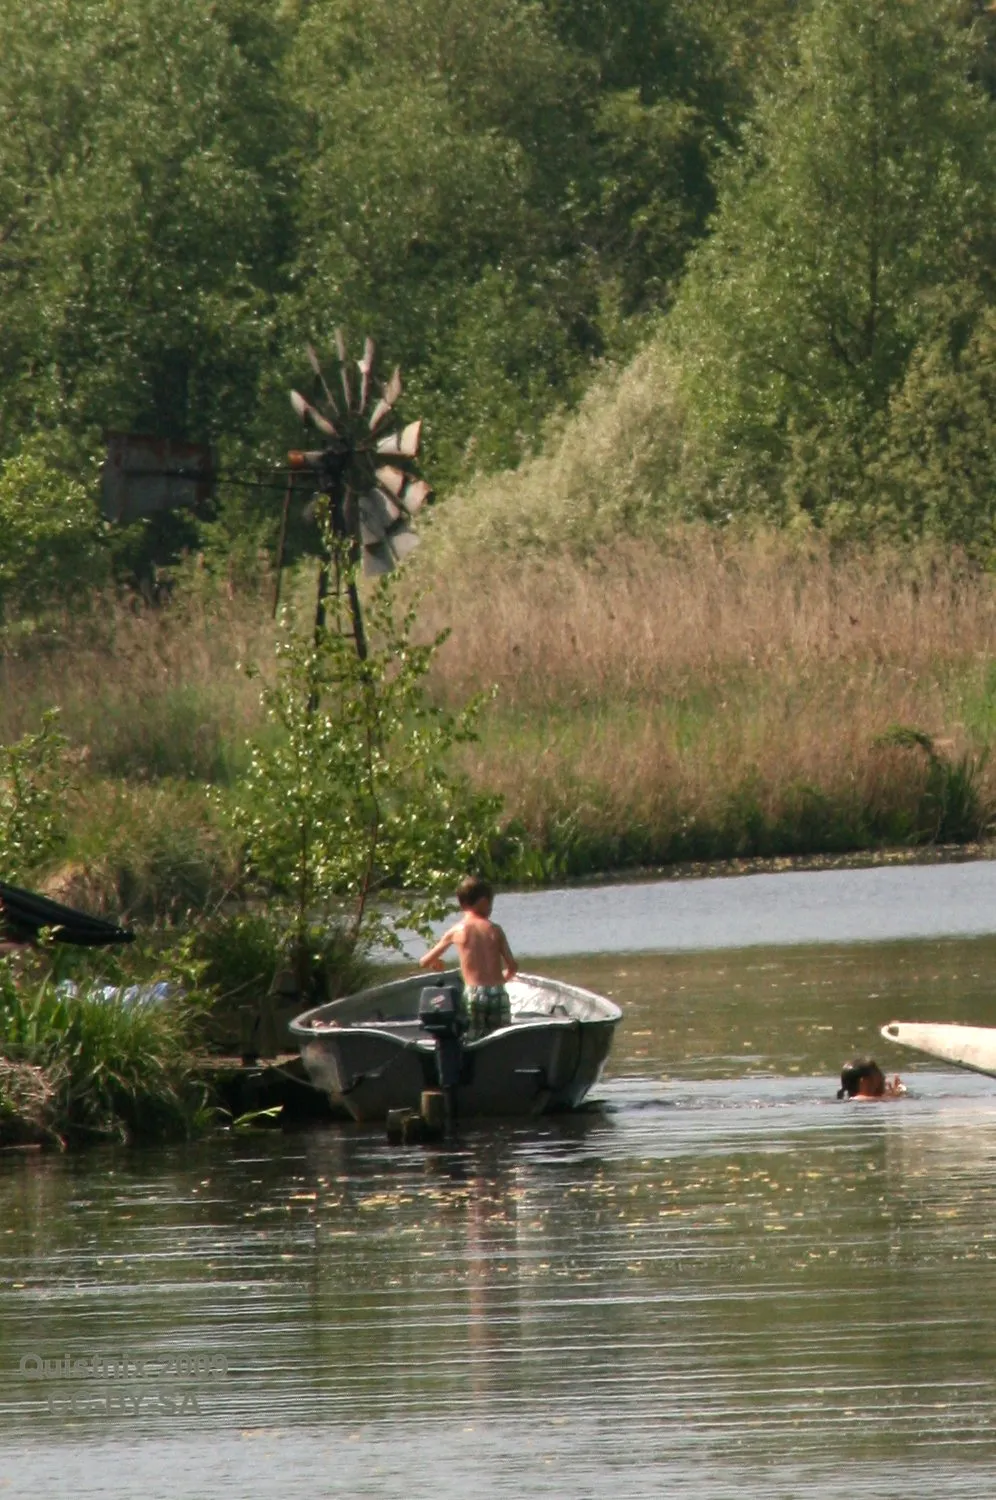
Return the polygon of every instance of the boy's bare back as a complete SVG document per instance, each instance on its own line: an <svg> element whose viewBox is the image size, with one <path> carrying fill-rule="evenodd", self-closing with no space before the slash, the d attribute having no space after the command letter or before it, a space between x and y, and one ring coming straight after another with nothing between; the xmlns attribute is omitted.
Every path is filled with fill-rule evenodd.
<svg viewBox="0 0 996 1500"><path fill-rule="evenodd" d="M490 920L491 898L489 892L471 905L464 905L462 919L453 927L419 960L420 966L437 971L443 971L442 954L451 946L456 946L465 985L499 988L518 971L503 929Z"/></svg>
<svg viewBox="0 0 996 1500"><path fill-rule="evenodd" d="M504 931L489 919L470 910L451 931L451 940L457 949L465 984L498 987L514 975L515 968Z"/></svg>

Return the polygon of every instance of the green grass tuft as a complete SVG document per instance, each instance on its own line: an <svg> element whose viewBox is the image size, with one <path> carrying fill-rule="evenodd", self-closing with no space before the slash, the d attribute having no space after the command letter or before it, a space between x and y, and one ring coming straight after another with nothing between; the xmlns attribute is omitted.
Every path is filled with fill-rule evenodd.
<svg viewBox="0 0 996 1500"><path fill-rule="evenodd" d="M8 1067L33 1069L46 1094L43 1113L47 1128L66 1142L97 1138L125 1140L186 1138L206 1122L204 1093L193 1076L192 1047L199 1021L195 1009L178 999L159 1004L127 1003L119 998L105 998L94 990L81 989L74 997L60 991L50 979L30 988L14 981L9 964L0 963L0 1049ZM9 1107L17 1103L9 1089L5 1095Z"/></svg>

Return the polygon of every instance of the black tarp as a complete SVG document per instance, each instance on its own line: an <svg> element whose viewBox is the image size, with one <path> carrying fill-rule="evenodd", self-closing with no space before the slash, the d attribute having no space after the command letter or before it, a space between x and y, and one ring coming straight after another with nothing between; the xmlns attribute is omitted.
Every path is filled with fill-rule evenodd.
<svg viewBox="0 0 996 1500"><path fill-rule="evenodd" d="M82 946L100 946L133 941L134 933L104 920L93 917L31 892L0 882L0 941L33 942L41 928L51 929L52 940Z"/></svg>

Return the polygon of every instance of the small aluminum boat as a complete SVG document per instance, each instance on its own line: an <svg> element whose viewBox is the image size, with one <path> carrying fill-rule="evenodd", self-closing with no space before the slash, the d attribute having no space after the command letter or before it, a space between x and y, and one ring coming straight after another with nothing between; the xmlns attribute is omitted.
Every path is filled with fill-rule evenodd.
<svg viewBox="0 0 996 1500"><path fill-rule="evenodd" d="M464 1043L462 1076L455 1100L458 1116L524 1116L577 1106L600 1077L621 1012L612 1000L551 978L520 974L508 984L512 1023ZM435 1040L418 1018L422 991L435 985L463 988L459 970L440 975L415 975L374 987L305 1012L289 1023L311 1080L358 1121L381 1121L392 1108L419 1108L422 1090L438 1088Z"/></svg>

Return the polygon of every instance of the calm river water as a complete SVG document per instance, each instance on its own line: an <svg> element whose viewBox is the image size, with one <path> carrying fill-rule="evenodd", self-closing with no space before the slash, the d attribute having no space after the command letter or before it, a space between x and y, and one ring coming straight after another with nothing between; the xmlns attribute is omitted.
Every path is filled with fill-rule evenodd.
<svg viewBox="0 0 996 1500"><path fill-rule="evenodd" d="M625 1009L610 1069L592 1108L576 1116L471 1132L453 1149L390 1148L379 1130L353 1127L231 1134L168 1151L104 1150L70 1158L0 1155L0 1496L268 1498L373 1496L716 1497L993 1496L996 1492L996 1080L933 1068L879 1039L877 1026L893 1018L995 1022L996 935L868 943L563 956L532 965L613 995ZM842 1059L864 1049L906 1078L910 1096L889 1105L840 1105L833 1098ZM730 912L719 943L735 928L749 879L724 881ZM976 908L983 913L994 866L957 866L978 873ZM587 925L592 948L615 946L594 914ZM656 892L669 911L690 892L671 883ZM924 880L926 932L943 903ZM806 886L801 909L823 900Z"/></svg>

